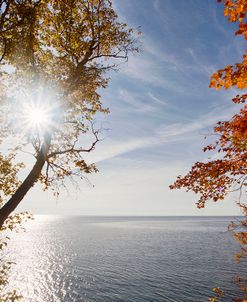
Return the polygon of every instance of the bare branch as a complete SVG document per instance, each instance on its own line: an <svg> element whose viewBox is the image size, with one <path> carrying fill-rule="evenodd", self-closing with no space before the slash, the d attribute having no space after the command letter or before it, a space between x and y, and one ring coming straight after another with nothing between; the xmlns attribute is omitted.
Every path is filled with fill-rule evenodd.
<svg viewBox="0 0 247 302"><path fill-rule="evenodd" d="M94 140L89 148L75 148L75 146L77 142L77 140L74 142L71 148L63 150L60 150L54 151L46 156L49 158L56 157L54 156L70 153L78 153L76 154L84 153L88 153L94 150L96 145L100 140L98 136L99 131L95 131L93 128L93 125L91 125L92 127L92 132L95 138L95 140Z"/></svg>

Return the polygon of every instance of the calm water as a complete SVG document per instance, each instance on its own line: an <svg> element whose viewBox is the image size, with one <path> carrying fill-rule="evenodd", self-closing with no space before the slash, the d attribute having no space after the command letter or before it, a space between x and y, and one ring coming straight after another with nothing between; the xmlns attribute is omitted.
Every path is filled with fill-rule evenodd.
<svg viewBox="0 0 247 302"><path fill-rule="evenodd" d="M227 231L227 226L232 219L228 217L215 218L189 217L178 218L150 217L146 218L80 217L70 217L38 216L28 227L26 233L17 234L10 244L10 256L16 263L11 274L11 284L20 290L25 297L24 301L42 302L63 301L69 302L78 301L131 301L135 302L148 301L161 301L194 302L207 301L207 297L212 294L212 288L216 286L231 290L231 293L226 293L224 301L230 301L237 288L232 282L232 278L237 274L244 274L245 268L243 264L237 264L233 259L234 252L238 251L238 246Z"/></svg>

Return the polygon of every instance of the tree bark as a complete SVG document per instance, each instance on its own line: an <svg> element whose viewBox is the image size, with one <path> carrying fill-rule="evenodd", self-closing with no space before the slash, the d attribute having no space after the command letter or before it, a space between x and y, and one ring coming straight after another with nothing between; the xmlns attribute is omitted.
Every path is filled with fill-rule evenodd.
<svg viewBox="0 0 247 302"><path fill-rule="evenodd" d="M19 187L14 194L4 205L0 210L0 230L3 225L5 221L8 217L15 209L19 204L26 194L36 182L39 176L46 161L49 148L50 147L51 137L50 135L47 135L44 143L43 143L41 148L39 152L35 163L32 169L28 175Z"/></svg>

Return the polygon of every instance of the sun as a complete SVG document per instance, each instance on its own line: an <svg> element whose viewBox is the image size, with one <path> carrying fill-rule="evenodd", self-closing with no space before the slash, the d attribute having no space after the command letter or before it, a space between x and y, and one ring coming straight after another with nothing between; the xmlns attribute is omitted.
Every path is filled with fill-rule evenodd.
<svg viewBox="0 0 247 302"><path fill-rule="evenodd" d="M46 106L39 103L33 103L35 102L24 105L22 118L24 129L25 127L25 132L39 137L40 139L45 136L44 135L52 126L52 116L51 112L52 112L51 107L47 103Z"/></svg>
<svg viewBox="0 0 247 302"><path fill-rule="evenodd" d="M41 107L35 106L37 107L33 106L27 109L26 118L28 123L33 127L38 127L42 126L45 127L49 121L50 119L48 111Z"/></svg>
<svg viewBox="0 0 247 302"><path fill-rule="evenodd" d="M63 116L61 113L61 103L59 98L58 100L58 92L49 86L38 84L31 87L22 85L22 83L18 83L18 90L15 88L9 92L10 97L13 101L11 105L11 110L13 118L11 125L16 132L21 136L25 137L29 140L34 142L43 141L47 135L55 131L58 131L63 122Z"/></svg>

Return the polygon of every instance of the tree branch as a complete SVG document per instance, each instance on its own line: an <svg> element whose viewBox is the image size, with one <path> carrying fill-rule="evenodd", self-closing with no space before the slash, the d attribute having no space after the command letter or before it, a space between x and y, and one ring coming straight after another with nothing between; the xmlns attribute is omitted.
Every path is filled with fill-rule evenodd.
<svg viewBox="0 0 247 302"><path fill-rule="evenodd" d="M37 180L45 163L47 159L48 149L49 151L51 140L51 136L47 135L45 140L37 157L37 159L32 169L26 178L14 194L9 200L0 210L0 230L8 216L13 212L29 190L34 184Z"/></svg>
<svg viewBox="0 0 247 302"><path fill-rule="evenodd" d="M89 148L85 149L80 148L78 149L75 148L75 143L71 148L59 151L55 151L47 155L48 160L49 159L57 155L60 155L70 153L79 153L77 154L84 153L82 152L88 153L94 150L95 146L100 140L98 137L98 131L94 131L93 129L93 133L95 137L95 139L94 141Z"/></svg>

